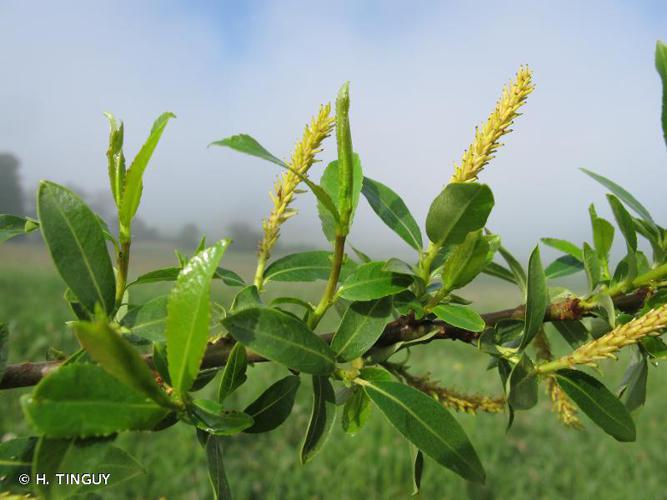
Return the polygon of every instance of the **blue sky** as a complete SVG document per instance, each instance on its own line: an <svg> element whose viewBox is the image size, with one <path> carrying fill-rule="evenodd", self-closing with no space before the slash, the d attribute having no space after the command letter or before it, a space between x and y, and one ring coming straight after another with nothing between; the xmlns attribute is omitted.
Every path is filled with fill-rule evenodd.
<svg viewBox="0 0 667 500"><path fill-rule="evenodd" d="M474 127L486 118L507 80L526 62L534 70L537 87L501 151L481 179L493 187L497 204L489 223L510 248L527 251L541 236L562 236L578 242L589 239L586 207L592 200L607 214L603 190L577 170L584 166L618 181L638 196L659 219L667 203L656 187L665 172L665 150L659 126L660 83L652 65L655 40L667 38L667 6L662 2L362 2L169 2L0 1L0 61L4 76L0 89L0 149L14 152L22 159L24 185L32 189L42 177L94 191L105 187L107 124L101 112L112 111L126 123L126 156L134 155L158 113L169 109L179 117L169 125L147 174L140 216L170 231L193 219L215 236L223 235L226 225L240 218L258 225L271 206L267 194L277 173L273 165L205 145L239 131L252 134L277 156L286 157L318 104L332 100L340 83L351 80L353 138L367 175L388 184L402 195L420 222L473 135ZM352 240L358 245L380 253L406 249L362 203ZM303 195L298 204L303 214L286 225L284 237L323 243L311 195ZM335 158L332 141L322 158Z"/></svg>

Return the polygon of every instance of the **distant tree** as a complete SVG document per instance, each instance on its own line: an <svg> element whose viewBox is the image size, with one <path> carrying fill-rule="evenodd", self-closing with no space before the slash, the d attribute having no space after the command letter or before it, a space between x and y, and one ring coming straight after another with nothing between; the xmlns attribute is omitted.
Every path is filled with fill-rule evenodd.
<svg viewBox="0 0 667 500"><path fill-rule="evenodd" d="M9 153L0 153L0 213L23 215L25 210L25 203L23 191L20 182L19 173L20 161L13 155Z"/></svg>
<svg viewBox="0 0 667 500"><path fill-rule="evenodd" d="M192 223L186 223L177 234L175 241L178 246L182 249L194 249L197 245L202 234L200 230L196 224Z"/></svg>
<svg viewBox="0 0 667 500"><path fill-rule="evenodd" d="M238 251L253 252L257 250L257 246L262 237L263 234L247 223L242 221L237 221L230 224L227 233L233 241L232 249Z"/></svg>

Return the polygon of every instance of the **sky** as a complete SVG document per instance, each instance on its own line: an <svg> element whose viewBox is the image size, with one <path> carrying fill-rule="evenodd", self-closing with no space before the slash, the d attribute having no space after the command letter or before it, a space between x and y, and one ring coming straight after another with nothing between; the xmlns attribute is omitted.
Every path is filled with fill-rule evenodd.
<svg viewBox="0 0 667 500"><path fill-rule="evenodd" d="M609 214L603 188L577 170L583 166L615 180L637 196L660 222L667 200L657 187L665 176L665 148L659 124L660 83L653 62L656 39L667 39L667 6L664 2L576 1L477 2L319 1L180 1L63 1L0 0L0 148L21 158L23 185L31 191L44 178L93 192L106 187L107 110L125 122L125 154L130 160L144 141L154 119L163 111L173 111L178 118L170 122L146 172L140 217L170 233L193 220L210 235L220 238L231 223L241 220L257 227L270 210L269 191L278 172L276 166L208 143L238 133L249 133L278 157L287 158L304 127L321 103L332 102L341 83L351 81L351 123L354 147L360 155L365 174L394 188L422 225L431 202L445 184L479 124L489 116L502 89L523 63L533 69L536 88L497 156L480 177L494 190L496 205L487 225L502 236L505 245L524 257L542 236L564 237L579 243L591 239L587 211L588 203L595 202L601 214ZM379 254L410 252L408 247L385 226L362 199L351 238L354 245ZM311 193L303 193L296 204L301 213L284 227L283 237L287 242L325 245ZM310 175L317 180L325 163L335 158L335 141L328 139L322 159Z"/></svg>

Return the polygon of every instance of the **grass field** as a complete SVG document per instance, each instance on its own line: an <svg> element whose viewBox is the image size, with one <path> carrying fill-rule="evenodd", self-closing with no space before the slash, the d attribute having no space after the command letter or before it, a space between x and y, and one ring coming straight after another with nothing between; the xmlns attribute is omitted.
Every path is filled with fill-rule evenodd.
<svg viewBox="0 0 667 500"><path fill-rule="evenodd" d="M636 416L638 435L637 443L619 444L584 418L586 429L580 432L565 429L552 416L544 393L537 408L517 415L513 429L505 433L507 415L457 415L471 437L486 468L488 477L486 486L472 486L427 459L422 487L422 498L525 499L652 499L667 498L665 486L667 459L664 452L667 441L664 430L667 401L662 398L667 377L664 367L650 370L648 403ZM346 436L337 425L324 451L305 467L298 462L298 451L310 410L310 380L304 376L290 420L277 430L267 435L242 435L228 439L224 462L237 499L389 499L409 497L411 490L410 447L375 411L364 429L355 437ZM43 359L49 345L72 351L76 345L64 324L70 317L62 297L64 286L42 251L27 245L5 245L0 248L0 318L11 323L10 362ZM204 456L191 428L177 425L157 434L141 433L119 436L117 443L137 458L146 467L145 475L103 493L100 498L183 499L202 499L210 497ZM416 373L430 372L449 387L492 394L501 392L496 371L485 371L487 359L469 346L440 341L414 351L410 360ZM27 389L0 392L0 440L30 432L20 413L18 399ZM245 389L231 398L232 404L241 409L273 381L287 373L278 367L262 364L251 368ZM134 272L170 264L172 258L162 250L138 249ZM505 307L517 298L494 285L484 297L484 307ZM609 388L618 385L625 362L602 364ZM252 263L250 257L229 255L224 264L248 276ZM132 299L139 300L164 291L164 287L152 286L140 290ZM234 291L217 286L213 293L228 300ZM481 289L472 289L468 296L481 296ZM201 393L214 391L215 381Z"/></svg>

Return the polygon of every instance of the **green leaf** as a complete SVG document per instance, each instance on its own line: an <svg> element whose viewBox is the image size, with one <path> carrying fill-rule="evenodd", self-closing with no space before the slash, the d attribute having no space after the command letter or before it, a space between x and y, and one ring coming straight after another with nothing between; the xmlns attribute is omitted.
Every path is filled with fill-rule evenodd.
<svg viewBox="0 0 667 500"><path fill-rule="evenodd" d="M374 382L365 381L363 389L373 402L399 432L405 436L410 442L441 465L453 471L469 481L484 482L485 474L483 467L473 447L461 426L447 410L432 398L413 388L397 382L378 381Z"/></svg>
<svg viewBox="0 0 667 500"><path fill-rule="evenodd" d="M238 274L233 271L221 267L217 267L214 278L222 280L225 285L236 287L242 287L247 285L242 278Z"/></svg>
<svg viewBox="0 0 667 500"><path fill-rule="evenodd" d="M588 331L582 322L577 320L566 320L562 321L558 321L551 323L554 327L574 350L589 339L589 335Z"/></svg>
<svg viewBox="0 0 667 500"><path fill-rule="evenodd" d="M146 168L169 120L176 117L173 113L165 112L155 120L148 138L135 157L127 171L125 179L125 188L123 192L119 209L119 219L121 226L129 229L132 220L139 206L143 188L143 176ZM121 234L121 241L128 241L129 235L125 235Z"/></svg>
<svg viewBox="0 0 667 500"><path fill-rule="evenodd" d="M0 443L0 489L7 492L17 485L15 483L17 477L22 474L30 474L33 458L35 446L38 440L34 437L19 438L9 439Z"/></svg>
<svg viewBox="0 0 667 500"><path fill-rule="evenodd" d="M37 210L43 236L53 260L61 276L83 306L90 312L94 311L95 304L99 303L108 315L113 311L115 303L115 278L102 230L96 216L78 196L71 191L59 185L46 181L42 181L38 190Z"/></svg>
<svg viewBox="0 0 667 500"><path fill-rule="evenodd" d="M336 415L335 393L332 386L327 377L321 376L312 376L313 392L313 406L304 441L301 448L300 455L301 463L304 464L311 460L324 446L330 434L334 424Z"/></svg>
<svg viewBox="0 0 667 500"><path fill-rule="evenodd" d="M33 393L22 396L21 403L26 417L39 432L50 437L81 437L109 435L124 430L150 430L166 416L167 411L142 395L122 383L98 366L90 364L73 364L63 366L40 381Z"/></svg>
<svg viewBox="0 0 667 500"><path fill-rule="evenodd" d="M582 168L581 170L586 174L607 188L643 219L648 222L655 228L655 224L651 216L648 211L635 197L620 186L612 181L591 171Z"/></svg>
<svg viewBox="0 0 667 500"><path fill-rule="evenodd" d="M489 262L486 266L482 271L482 273L498 278L513 284L517 284L515 276L511 271L501 265L494 262Z"/></svg>
<svg viewBox="0 0 667 500"><path fill-rule="evenodd" d="M257 287L254 285L248 285L238 292L232 301L231 311L236 313L246 309L260 307L262 304Z"/></svg>
<svg viewBox="0 0 667 500"><path fill-rule="evenodd" d="M254 423L253 418L248 414L241 412L224 410L223 406L218 402L210 400L199 399L193 401L188 408L189 413L194 421L196 427L204 431L209 434L218 436L227 435L235 435L251 427Z"/></svg>
<svg viewBox="0 0 667 500"><path fill-rule="evenodd" d="M591 221L593 232L593 238L594 244L598 258L604 265L606 270L610 251L613 243L615 230L612 224L603 218L597 216L594 211L593 205L591 205Z"/></svg>
<svg viewBox="0 0 667 500"><path fill-rule="evenodd" d="M634 223L632 217L625 208L615 196L608 194L607 197L609 203L612 209L614 216L625 239L628 247L628 251L637 252L637 237Z"/></svg>
<svg viewBox="0 0 667 500"><path fill-rule="evenodd" d="M584 265L577 259L569 255L564 255L551 262L544 271L547 279L553 279L570 275L577 273L584 269Z"/></svg>
<svg viewBox="0 0 667 500"><path fill-rule="evenodd" d="M565 392L589 418L606 432L619 441L626 442L634 441L636 437L635 425L630 414L623 404L600 382L584 372L568 369L563 369L555 373L559 384Z"/></svg>
<svg viewBox="0 0 667 500"><path fill-rule="evenodd" d="M232 349L226 362L218 392L218 401L221 403L231 394L246 381L247 360L247 356L245 348L241 343L236 343Z"/></svg>
<svg viewBox="0 0 667 500"><path fill-rule="evenodd" d="M55 474L77 474L86 473L98 475L102 474L106 476L108 486L116 486L145 473L145 469L131 456L123 450L111 444L110 440L93 440L51 439L43 437L36 444L32 475L43 474L48 480L47 484L42 483L36 484L36 488L44 498L55 499L61 499L94 494L98 490L105 487L105 484L61 484L56 479Z"/></svg>
<svg viewBox="0 0 667 500"><path fill-rule="evenodd" d="M549 303L545 274L542 268L539 247L536 246L529 259L528 270L526 307L524 321L525 319L524 331L519 348L521 351L530 343L543 325L545 313Z"/></svg>
<svg viewBox="0 0 667 500"><path fill-rule="evenodd" d="M254 424L245 430L246 433L259 433L271 431L281 425L288 417L291 412L300 380L298 376L290 375L274 383L266 390L252 403L243 411L254 419Z"/></svg>
<svg viewBox="0 0 667 500"><path fill-rule="evenodd" d="M182 268L178 267L169 267L151 271L139 276L136 280L130 283L128 287L135 285L153 283L175 281Z"/></svg>
<svg viewBox="0 0 667 500"><path fill-rule="evenodd" d="M489 244L481 231L475 231L468 234L463 242L455 247L445 260L442 273L442 279L443 287L448 291L463 287L472 281L482 270L490 259L488 258L490 250Z"/></svg>
<svg viewBox="0 0 667 500"><path fill-rule="evenodd" d="M210 435L206 442L206 449L209 477L214 496L214 500L232 500L232 494L230 486L226 476L223 460L223 437Z"/></svg>
<svg viewBox="0 0 667 500"><path fill-rule="evenodd" d="M275 261L268 266L265 272L264 277L265 281L299 282L303 282L319 280L326 280L329 276L332 264L332 253L325 251L309 251L288 255Z"/></svg>
<svg viewBox="0 0 667 500"><path fill-rule="evenodd" d="M372 347L381 335L391 316L392 308L392 300L390 296L381 299L363 302L353 302L345 312L331 342L331 347L340 361L349 361L362 355Z"/></svg>
<svg viewBox="0 0 667 500"><path fill-rule="evenodd" d="M628 411L631 412L644 405L646 397L648 370L647 354L643 352L639 349L635 349L633 358L631 363L627 368L623 380L620 385L619 397L621 397Z"/></svg>
<svg viewBox="0 0 667 500"><path fill-rule="evenodd" d="M529 357L524 353L519 361L512 370L508 380L509 390L508 402L514 410L526 410L532 408L537 403L538 397L538 385L533 365Z"/></svg>
<svg viewBox="0 0 667 500"><path fill-rule="evenodd" d="M320 180L320 186L333 202L339 214L341 209L339 190L339 162L336 160L328 164L324 171ZM354 217L354 213L356 209L362 188L363 178L361 163L359 156L355 153L353 156L353 178L351 208L351 212L350 221ZM331 209L324 204L318 198L318 211L324 233L329 241L334 241L336 234L336 228L337 222L335 217L331 213Z"/></svg>
<svg viewBox="0 0 667 500"><path fill-rule="evenodd" d="M212 142L209 146L216 145L214 146L228 147L237 151L243 153L274 163L283 167L287 167L287 164L272 154L267 150L257 141L249 135L245 134L239 134L218 141Z"/></svg>
<svg viewBox="0 0 667 500"><path fill-rule="evenodd" d="M159 387L145 361L133 347L107 324L103 322L88 323L79 321L75 325L76 335L83 348L110 374L121 382L152 399L162 406L173 408L174 404L170 399Z"/></svg>
<svg viewBox="0 0 667 500"><path fill-rule="evenodd" d="M438 318L455 327L474 332L480 332L484 330L486 326L484 319L475 311L469 308L457 305L447 304L442 304L434 307L433 312Z"/></svg>
<svg viewBox="0 0 667 500"><path fill-rule="evenodd" d="M511 271L514 276L514 279L521 291L525 294L527 285L527 277L525 272L523 268L516 258L506 249L501 245L498 250L499 252L510 268Z"/></svg>
<svg viewBox="0 0 667 500"><path fill-rule="evenodd" d="M363 181L362 192L373 210L388 227L390 228L410 246L419 251L423 248L422 236L418 225L404 202L398 194L385 185L368 177L364 177Z"/></svg>
<svg viewBox="0 0 667 500"><path fill-rule="evenodd" d="M370 403L370 399L364 391L360 389L359 390L355 390L348 400L344 404L342 416L342 428L347 434L354 435L363 427L370 413L371 408Z"/></svg>
<svg viewBox="0 0 667 500"><path fill-rule="evenodd" d="M601 278L600 265L596 252L592 249L588 243L584 243L584 247L583 251L584 255L584 266L588 280L589 290L593 291L599 283Z"/></svg>
<svg viewBox="0 0 667 500"><path fill-rule="evenodd" d="M545 237L540 239L544 244L569 255L579 261L583 261L582 250L576 245L566 240L554 238L549 238Z"/></svg>
<svg viewBox="0 0 667 500"><path fill-rule="evenodd" d="M104 113L108 120L110 125L109 144L107 152L109 181L113 198L117 207L120 207L125 186L125 178L126 174L125 159L123 152L124 130L124 126L121 121L120 125L111 113Z"/></svg>
<svg viewBox="0 0 667 500"><path fill-rule="evenodd" d="M0 214L0 244L16 236L29 233L39 228L39 222L32 219L6 214Z"/></svg>
<svg viewBox="0 0 667 500"><path fill-rule="evenodd" d="M376 299L396 294L406 289L411 285L413 278L403 274L397 274L383 270L384 263L380 261L375 261L361 265L344 280L338 292L339 297L353 301L364 301Z"/></svg>
<svg viewBox="0 0 667 500"><path fill-rule="evenodd" d="M412 496L419 494L420 490L422 477L423 473L424 463L423 453L419 450L415 449L416 452L414 457L413 464L413 475L412 473L413 487Z"/></svg>
<svg viewBox="0 0 667 500"><path fill-rule="evenodd" d="M450 183L445 188L435 199L431 205L426 221L426 231L429 238L435 244L443 247L452 244L462 243L468 233L483 228L494 205L493 194L487 185L472 183Z"/></svg>
<svg viewBox="0 0 667 500"><path fill-rule="evenodd" d="M9 331L8 327L6 323L0 323L0 380L2 380L7 364L8 357Z"/></svg>
<svg viewBox="0 0 667 500"><path fill-rule="evenodd" d="M160 342L165 341L165 333L167 318L167 296L159 296L139 306L131 307L121 321L122 326L129 329L133 338L143 339L150 342Z"/></svg>
<svg viewBox="0 0 667 500"><path fill-rule="evenodd" d="M656 44L655 59L655 65L662 81L663 90L662 97L662 112L661 119L664 139L667 146L667 45L661 41L658 40Z"/></svg>
<svg viewBox="0 0 667 500"><path fill-rule="evenodd" d="M278 310L266 308L250 308L236 313L224 319L223 323L230 333L236 340L255 352L267 358L284 365L289 368L311 374L330 374L334 368L334 354L327 344L311 331L304 322L293 316Z"/></svg>
<svg viewBox="0 0 667 500"><path fill-rule="evenodd" d="M168 310L166 334L169 373L174 388L177 394L182 394L188 390L197 376L208 339L210 312L210 283L220 260L229 244L229 240L222 240L211 247L195 255L181 271L175 285L170 292L168 300Z"/></svg>

